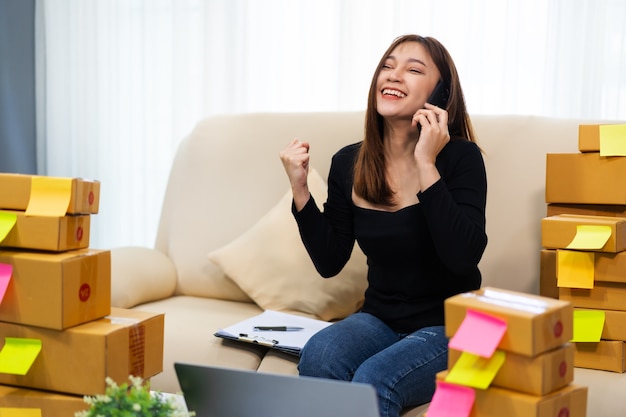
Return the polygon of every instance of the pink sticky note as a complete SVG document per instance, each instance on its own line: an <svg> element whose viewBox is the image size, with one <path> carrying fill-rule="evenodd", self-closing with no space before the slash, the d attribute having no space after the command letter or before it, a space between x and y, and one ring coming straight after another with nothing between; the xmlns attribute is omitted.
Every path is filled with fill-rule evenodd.
<svg viewBox="0 0 626 417"><path fill-rule="evenodd" d="M437 386L427 413L428 417L467 417L469 416L475 400L475 392L473 388L449 383L441 381L437 381Z"/></svg>
<svg viewBox="0 0 626 417"><path fill-rule="evenodd" d="M12 271L13 267L9 264L0 263L0 303L2 302L12 276Z"/></svg>
<svg viewBox="0 0 626 417"><path fill-rule="evenodd" d="M468 309L465 318L456 332L449 342L449 347L459 350L469 352L482 357L489 358L493 355L503 336L507 329L507 325L505 321L488 314Z"/></svg>

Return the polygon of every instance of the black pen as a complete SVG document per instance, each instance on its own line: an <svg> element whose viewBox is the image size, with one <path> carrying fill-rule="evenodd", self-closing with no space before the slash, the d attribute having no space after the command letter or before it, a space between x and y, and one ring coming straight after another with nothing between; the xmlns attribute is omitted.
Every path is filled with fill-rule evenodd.
<svg viewBox="0 0 626 417"><path fill-rule="evenodd" d="M293 326L254 326L254 331L299 331L304 329L303 327Z"/></svg>

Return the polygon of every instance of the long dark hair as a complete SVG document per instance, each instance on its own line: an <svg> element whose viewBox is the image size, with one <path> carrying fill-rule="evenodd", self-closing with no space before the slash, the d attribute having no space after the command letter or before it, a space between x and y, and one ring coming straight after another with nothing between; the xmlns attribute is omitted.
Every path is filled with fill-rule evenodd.
<svg viewBox="0 0 626 417"><path fill-rule="evenodd" d="M422 45L428 53L441 74L441 78L449 87L450 93L446 109L448 113L448 125L450 136L456 139L463 139L476 142L475 136L467 110L456 67L448 51L439 41L431 37L423 37L418 35L410 34L396 38L383 55L372 78L368 98L368 103L365 118L365 135L355 162L354 173L354 187L355 193L371 203L393 206L393 191L385 178L385 160L383 144L383 140L385 129L385 119L377 112L376 99L377 94L376 87L379 74L386 60L393 50L401 44L407 42L416 42Z"/></svg>

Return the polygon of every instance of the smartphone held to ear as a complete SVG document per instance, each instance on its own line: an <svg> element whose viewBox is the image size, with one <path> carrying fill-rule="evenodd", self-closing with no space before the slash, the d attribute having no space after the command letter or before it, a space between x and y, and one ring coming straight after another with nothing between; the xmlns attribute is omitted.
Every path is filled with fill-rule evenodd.
<svg viewBox="0 0 626 417"><path fill-rule="evenodd" d="M449 88L445 82L440 79L434 89L431 95L428 99L427 102L440 108L445 109L447 105L450 93Z"/></svg>
<svg viewBox="0 0 626 417"><path fill-rule="evenodd" d="M446 109L448 102L450 93L449 86L444 81L440 79L436 85L433 91L430 96L426 102L438 107L442 109ZM421 124L418 123L417 128L420 135L421 135Z"/></svg>

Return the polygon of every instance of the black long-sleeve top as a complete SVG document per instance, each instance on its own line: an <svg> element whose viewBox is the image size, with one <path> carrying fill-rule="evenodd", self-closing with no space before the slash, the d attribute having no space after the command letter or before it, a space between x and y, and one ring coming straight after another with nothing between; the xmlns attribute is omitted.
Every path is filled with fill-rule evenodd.
<svg viewBox="0 0 626 417"><path fill-rule="evenodd" d="M354 163L360 144L349 145L338 151L333 157L328 178L328 198L321 213L312 197L300 212L293 210L303 242L318 272L324 277L331 277L339 273L349 259L356 239L367 258L368 270L368 286L362 311L375 315L396 331L408 333L427 326L444 324L443 300L453 295L480 288L481 276L478 265L487 243L485 228L485 211L487 187L485 167L481 152L474 142L453 138L442 150L435 161L442 179L418 194L419 203L393 212L362 208L355 205L352 200Z"/></svg>

